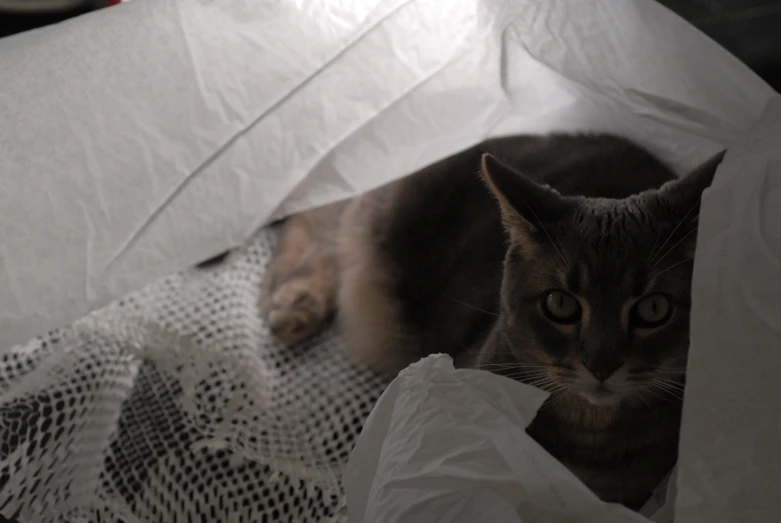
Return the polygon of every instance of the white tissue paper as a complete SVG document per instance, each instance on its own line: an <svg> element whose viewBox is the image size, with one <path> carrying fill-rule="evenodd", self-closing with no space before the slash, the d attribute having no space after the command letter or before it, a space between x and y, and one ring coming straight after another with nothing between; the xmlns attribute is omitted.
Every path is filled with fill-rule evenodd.
<svg viewBox="0 0 781 523"><path fill-rule="evenodd" d="M282 0L272 2L179 0L124 3L65 23L0 40L0 177L0 348L69 322L163 275L208 258L243 242L251 233L274 218L371 189L484 138L507 133L586 129L619 132L648 146L680 169L692 166L733 141L759 114L774 92L734 57L664 8L649 0L450 0L444 9L441 0Z"/></svg>
<svg viewBox="0 0 781 523"><path fill-rule="evenodd" d="M455 370L448 356L432 356L403 371L380 398L367 422L350 459L345 477L350 523L470 523L478 521L505 523L595 522L718 523L774 523L781 520L781 409L779 405L779 376L781 372L781 202L781 97L774 99L756 124L733 144L702 201L693 290L691 339L679 461L671 482L638 514L599 501L591 492L524 432L547 395L536 389L479 370Z"/></svg>

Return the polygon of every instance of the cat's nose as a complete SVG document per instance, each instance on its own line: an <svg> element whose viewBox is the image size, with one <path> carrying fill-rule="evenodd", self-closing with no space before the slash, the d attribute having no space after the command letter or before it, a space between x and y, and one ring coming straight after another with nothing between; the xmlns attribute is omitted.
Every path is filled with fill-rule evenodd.
<svg viewBox="0 0 781 523"><path fill-rule="evenodd" d="M624 362L618 358L603 358L588 359L584 358L582 361L585 367L600 381L604 382L618 370Z"/></svg>

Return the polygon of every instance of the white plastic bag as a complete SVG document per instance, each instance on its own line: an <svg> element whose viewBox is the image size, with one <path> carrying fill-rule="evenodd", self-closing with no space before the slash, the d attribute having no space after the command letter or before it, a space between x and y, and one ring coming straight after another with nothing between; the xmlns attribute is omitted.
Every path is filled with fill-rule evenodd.
<svg viewBox="0 0 781 523"><path fill-rule="evenodd" d="M477 370L455 370L448 355L430 356L402 372L378 401L351 456L345 475L350 523L421 523L435 521L439 523L469 523L477 521L498 521L502 523L562 522L569 521L581 523L642 522L648 521L622 506L604 504L559 462L524 432L548 394L510 379Z"/></svg>

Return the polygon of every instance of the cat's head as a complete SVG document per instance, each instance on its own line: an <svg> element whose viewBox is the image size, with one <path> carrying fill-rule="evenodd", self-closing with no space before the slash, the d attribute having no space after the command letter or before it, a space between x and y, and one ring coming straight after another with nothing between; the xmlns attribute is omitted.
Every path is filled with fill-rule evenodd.
<svg viewBox="0 0 781 523"><path fill-rule="evenodd" d="M628 398L650 402L662 397L673 400L681 395L688 349L692 270L701 193L711 184L716 169L723 157L722 152L683 178L666 183L661 188L620 200L565 197L547 186L540 185L488 155L483 158L484 177L500 204L505 227L510 239L501 294L501 316L494 335L496 342L482 359L483 367L557 393L579 395L595 405L614 405Z"/></svg>

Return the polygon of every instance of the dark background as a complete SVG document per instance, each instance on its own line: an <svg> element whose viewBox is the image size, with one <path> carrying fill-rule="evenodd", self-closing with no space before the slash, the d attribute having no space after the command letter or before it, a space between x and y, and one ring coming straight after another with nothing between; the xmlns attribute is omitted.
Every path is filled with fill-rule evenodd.
<svg viewBox="0 0 781 523"><path fill-rule="evenodd" d="M61 21L88 11L87 7L76 11L69 11L46 15L21 15L5 13L0 10L0 37L5 36Z"/></svg>
<svg viewBox="0 0 781 523"><path fill-rule="evenodd" d="M111 4L111 0L82 0L80 8L44 14L16 14L4 11L2 7L2 1L0 1L0 37L5 36L58 22ZM34 0L31 0L31 5L34 5Z"/></svg>
<svg viewBox="0 0 781 523"><path fill-rule="evenodd" d="M657 0L662 4L679 14L723 46L748 65L774 87L775 91L781 91L781 0Z"/></svg>
<svg viewBox="0 0 781 523"><path fill-rule="evenodd" d="M777 91L781 91L781 0L657 0L688 20L747 64L774 87ZM0 11L0 37L64 20L108 3L104 0L85 0L85 7L75 11L36 16L26 15L12 15ZM135 0L139 1L166 1L164 0Z"/></svg>

